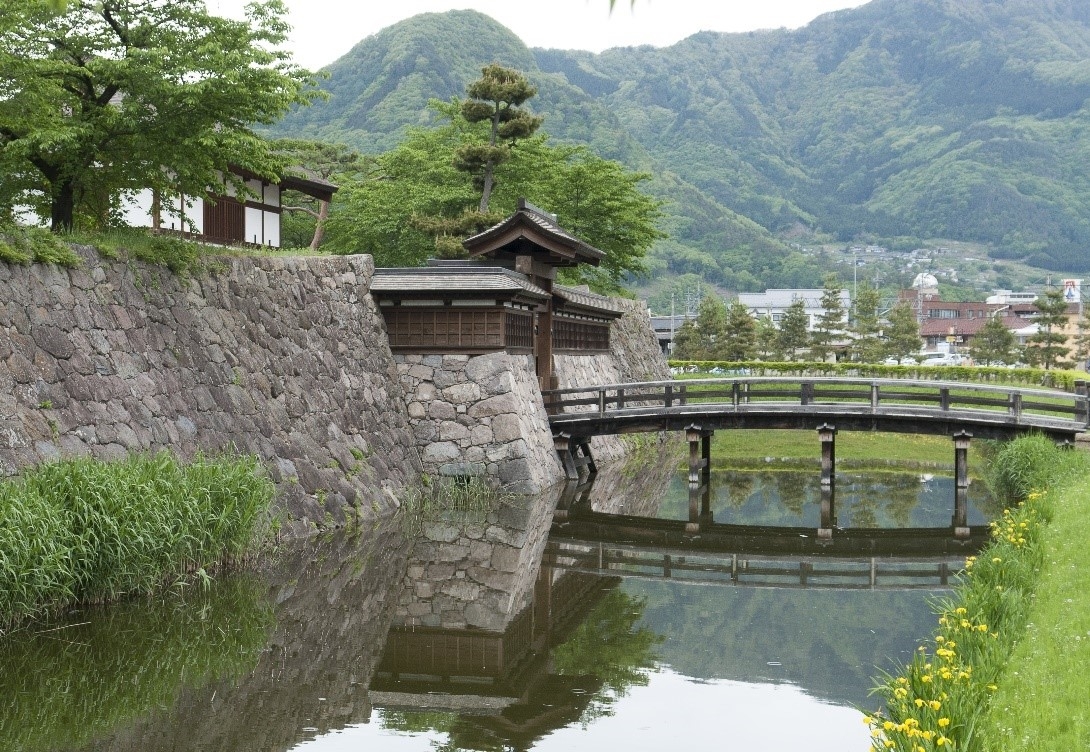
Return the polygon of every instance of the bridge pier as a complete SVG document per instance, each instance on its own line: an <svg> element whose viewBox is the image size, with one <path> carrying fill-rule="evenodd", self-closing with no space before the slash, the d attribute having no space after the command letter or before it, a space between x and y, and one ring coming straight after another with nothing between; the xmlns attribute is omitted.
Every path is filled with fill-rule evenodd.
<svg viewBox="0 0 1090 752"><path fill-rule="evenodd" d="M686 430L686 437L690 447L689 473L688 480L690 486L710 483L710 453L711 437L715 431L705 430L696 425L690 425Z"/></svg>
<svg viewBox="0 0 1090 752"><path fill-rule="evenodd" d="M817 534L819 538L826 539L831 539L833 535L833 529L836 525L835 506L835 486L831 484L829 485L822 485L821 490L820 522Z"/></svg>
<svg viewBox="0 0 1090 752"><path fill-rule="evenodd" d="M574 437L565 432L554 433L554 446L565 472L566 478L570 481L577 481L581 476L581 470L585 467L590 478L597 474L597 468L592 455L588 437Z"/></svg>
<svg viewBox="0 0 1090 752"><path fill-rule="evenodd" d="M970 529L967 522L967 495L970 482L967 465L967 455L972 437L971 433L964 431L960 431L953 435L955 450L955 489L954 512L952 519L955 538L968 538L970 534Z"/></svg>
<svg viewBox="0 0 1090 752"><path fill-rule="evenodd" d="M685 527L686 533L699 533L703 523L712 521L712 516L710 508L711 492L711 485L709 481L699 485L689 484L689 517Z"/></svg>
<svg viewBox="0 0 1090 752"><path fill-rule="evenodd" d="M822 487L835 485L835 437L837 430L834 426L824 423L817 428L821 445L822 452L821 461L821 483Z"/></svg>

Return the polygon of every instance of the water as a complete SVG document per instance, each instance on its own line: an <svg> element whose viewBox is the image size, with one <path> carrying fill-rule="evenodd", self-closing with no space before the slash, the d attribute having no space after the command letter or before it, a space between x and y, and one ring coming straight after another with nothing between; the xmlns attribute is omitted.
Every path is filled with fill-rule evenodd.
<svg viewBox="0 0 1090 752"><path fill-rule="evenodd" d="M668 556L623 544L611 565L607 545L548 540L555 498L508 504L486 515L428 520L410 542L398 520L284 549L252 571L157 598L74 612L54 623L33 625L0 640L0 692L11 700L0 707L0 747L16 750L443 750L659 750L663 748L773 750L866 750L870 742L858 708L875 706L868 692L877 670L901 664L935 625L927 603L939 580L873 573L892 564L880 557L861 559L862 581L853 574L830 580L815 575L825 565L789 551L770 558L717 551ZM837 477L838 525L950 525L950 480L887 475ZM821 492L805 474L716 475L710 509L716 522L816 526ZM685 521L688 513L688 488L668 464L645 463L638 476L605 472L585 500L593 509ZM971 495L970 523L984 522L992 504L981 494ZM776 564L789 573L770 586L756 571ZM658 556L655 567L633 558Z"/></svg>

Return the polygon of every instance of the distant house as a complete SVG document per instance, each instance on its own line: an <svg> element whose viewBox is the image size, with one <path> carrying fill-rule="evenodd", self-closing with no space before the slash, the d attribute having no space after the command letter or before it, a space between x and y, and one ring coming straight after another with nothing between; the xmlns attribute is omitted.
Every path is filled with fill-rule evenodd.
<svg viewBox="0 0 1090 752"><path fill-rule="evenodd" d="M808 289L768 289L763 293L739 293L738 300L746 305L752 315L756 317L770 317L778 327L785 311L798 300L803 300L808 322L808 330L813 332L824 310L821 301L824 292L822 288ZM846 316L851 307L850 293L846 290L842 290L840 296L841 304Z"/></svg>
<svg viewBox="0 0 1090 752"><path fill-rule="evenodd" d="M144 190L124 199L122 203L122 219L129 227L147 227L156 231L176 233L185 237L218 244L281 247L281 233L282 191L294 190L322 201L330 201L338 187L321 178L303 171L282 177L279 183L272 183L241 169L233 169L232 173L243 180L249 194L241 195L230 182L224 181L219 191L211 191L203 196L188 196L181 194L164 195L152 190Z"/></svg>

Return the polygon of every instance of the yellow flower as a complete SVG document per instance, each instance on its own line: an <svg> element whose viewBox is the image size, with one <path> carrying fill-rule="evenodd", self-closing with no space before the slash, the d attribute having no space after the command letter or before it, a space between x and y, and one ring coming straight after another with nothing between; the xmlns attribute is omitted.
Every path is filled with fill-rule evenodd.
<svg viewBox="0 0 1090 752"><path fill-rule="evenodd" d="M918 708L923 706L925 701L924 700L920 698L916 698L914 701L916 706Z"/></svg>
<svg viewBox="0 0 1090 752"><path fill-rule="evenodd" d="M938 719L937 723L940 728L944 728L950 724L950 719L946 717L943 717Z"/></svg>
<svg viewBox="0 0 1090 752"><path fill-rule="evenodd" d="M931 700L928 704L932 710L939 710L941 707L941 703L937 700Z"/></svg>
<svg viewBox="0 0 1090 752"><path fill-rule="evenodd" d="M939 736L936 741L936 746L944 746L949 740L944 736Z"/></svg>

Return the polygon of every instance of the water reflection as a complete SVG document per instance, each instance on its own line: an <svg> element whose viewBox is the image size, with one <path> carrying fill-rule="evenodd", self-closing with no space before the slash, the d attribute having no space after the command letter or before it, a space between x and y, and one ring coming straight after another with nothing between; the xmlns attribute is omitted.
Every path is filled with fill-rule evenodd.
<svg viewBox="0 0 1090 752"><path fill-rule="evenodd" d="M926 594L948 582L958 559L898 561L873 551L855 560L799 552L798 535L778 536L784 542L774 551L683 549L664 544L578 539L566 534L587 510L617 528L643 518L673 524L683 537L691 520L689 490L676 482L676 460L644 456L634 466L609 468L592 485L555 496L506 502L475 516L438 515L408 527L392 519L368 529L286 548L247 576L219 578L210 589L152 602L137 601L71 615L73 626L43 625L0 641L0 689L17 701L0 710L0 738L18 750L425 750L721 748L727 727L731 746L748 749L867 749L867 733L851 704L865 705L874 670L905 658L933 626ZM751 511L766 528L772 520L813 526L821 498L785 473L724 477L698 503L699 538L710 540L711 525L733 525ZM864 519L868 502L878 522L931 519L919 511L920 479L872 482L838 509L839 521ZM845 475L836 489L850 499L855 481Z"/></svg>

